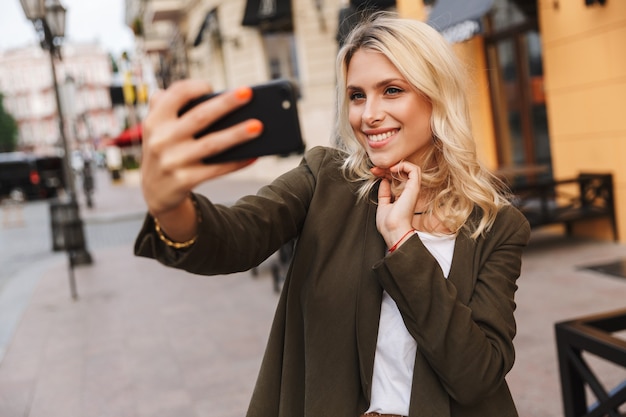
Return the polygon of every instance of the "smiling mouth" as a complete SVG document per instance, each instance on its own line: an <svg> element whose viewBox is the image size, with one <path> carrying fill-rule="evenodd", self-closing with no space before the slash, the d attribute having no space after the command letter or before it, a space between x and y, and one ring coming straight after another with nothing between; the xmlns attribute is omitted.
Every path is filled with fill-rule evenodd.
<svg viewBox="0 0 626 417"><path fill-rule="evenodd" d="M368 140L372 142L380 142L385 140L397 133L399 131L396 129L392 130L391 130L384 133L372 135L367 135Z"/></svg>

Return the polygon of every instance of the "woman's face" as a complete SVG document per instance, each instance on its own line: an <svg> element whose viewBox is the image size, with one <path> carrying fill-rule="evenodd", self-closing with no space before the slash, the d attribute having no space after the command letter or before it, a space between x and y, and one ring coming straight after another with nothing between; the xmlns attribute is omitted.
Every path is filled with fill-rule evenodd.
<svg viewBox="0 0 626 417"><path fill-rule="evenodd" d="M429 101L416 91L389 60L381 53L361 48L352 56L347 73L347 96L349 100L349 121L356 136L375 166L386 169L403 160L419 164L420 160L419 156L433 143L430 122L432 107Z"/></svg>

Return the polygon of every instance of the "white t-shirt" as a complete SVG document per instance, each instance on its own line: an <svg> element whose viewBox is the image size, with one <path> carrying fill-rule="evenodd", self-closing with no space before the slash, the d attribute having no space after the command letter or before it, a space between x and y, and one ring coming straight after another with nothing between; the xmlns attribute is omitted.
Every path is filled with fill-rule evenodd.
<svg viewBox="0 0 626 417"><path fill-rule="evenodd" d="M368 412L375 412L386 414L408 415L415 357L417 345L405 326L395 301L384 290L382 300L372 385L371 402ZM418 231L417 233L425 246L438 262L446 279L449 273L454 250L456 235L450 235L440 236Z"/></svg>

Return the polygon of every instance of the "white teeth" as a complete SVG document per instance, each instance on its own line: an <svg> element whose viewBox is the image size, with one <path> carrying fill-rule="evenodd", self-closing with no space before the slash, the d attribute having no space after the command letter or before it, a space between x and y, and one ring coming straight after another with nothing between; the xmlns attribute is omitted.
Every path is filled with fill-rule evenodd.
<svg viewBox="0 0 626 417"><path fill-rule="evenodd" d="M393 130L380 134L372 135L368 135L368 139L373 142L377 142L382 141L388 138L397 132L395 131L397 130Z"/></svg>

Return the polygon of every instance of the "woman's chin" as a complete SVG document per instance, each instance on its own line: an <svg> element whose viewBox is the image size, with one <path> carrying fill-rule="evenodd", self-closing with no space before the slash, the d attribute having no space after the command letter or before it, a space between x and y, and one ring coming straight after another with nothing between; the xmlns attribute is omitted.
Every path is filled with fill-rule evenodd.
<svg viewBox="0 0 626 417"><path fill-rule="evenodd" d="M388 169L398 163L400 161L392 162L388 160L383 160L379 158L375 158L377 159L372 159L372 164L373 162L374 166L382 170L390 170Z"/></svg>

